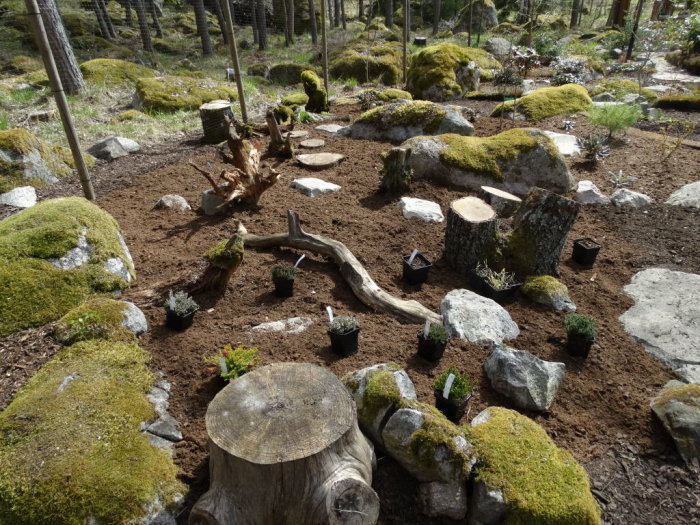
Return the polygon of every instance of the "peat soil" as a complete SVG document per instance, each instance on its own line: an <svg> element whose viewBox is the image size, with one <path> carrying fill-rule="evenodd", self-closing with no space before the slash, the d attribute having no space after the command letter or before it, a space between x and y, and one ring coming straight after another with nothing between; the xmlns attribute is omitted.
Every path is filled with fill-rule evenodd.
<svg viewBox="0 0 700 525"><path fill-rule="evenodd" d="M387 142L352 140L313 130L314 125L297 125L327 142L322 151L342 153L347 158L337 166L314 174L292 161L269 160L282 175L279 183L263 194L259 206L236 208L226 217L206 217L197 213L152 209L162 195L176 193L186 198L195 210L207 182L187 162L191 161L216 173L224 167L215 147L199 144L196 136L183 137L111 163L100 163L92 172L100 204L118 220L134 258L139 281L123 295L143 308L151 327L139 342L152 353L152 370L162 372L173 385L170 411L181 423L184 440L175 446L175 460L190 491L178 521L186 524L189 508L208 487L208 453L204 415L220 384L205 373L204 359L228 344L259 348L264 364L282 361L312 362L329 368L339 376L371 364L392 361L407 369L421 401L432 403L432 381L451 362L480 383L462 424L490 405L510 406L507 400L492 390L482 368L490 348L453 339L440 363L430 364L416 357L416 334L421 326L402 323L387 314L372 311L357 300L331 260L307 252L290 299L275 297L269 271L274 264L295 261L303 252L288 249L248 250L223 299L206 294L195 297L202 307L190 329L177 333L165 328L162 301L145 301L146 291L188 279L205 251L234 232L234 219L240 219L251 234L286 232L286 210L298 211L304 230L343 241L381 287L397 297L416 300L436 311L448 291L468 287L467 278L451 270L442 257L444 225L404 219L397 206L400 196L379 192L380 153L393 146ZM617 318L633 304L622 289L636 272L654 266L700 274L700 211L661 204L680 186L698 180L700 150L681 145L665 162L657 139L630 134L615 141L608 158L595 165L573 156L567 160L576 178L593 180L608 195L614 190L609 171L637 176L630 189L651 195L655 202L646 208L584 207L579 214L561 259L561 276L580 312L594 316L599 322L599 338L585 362L566 355L563 315L517 296L505 306L522 331L510 344L544 359L565 362L568 372L554 404L548 412L526 414L543 426L558 445L571 451L587 470L607 524L688 524L700 521L700 482L697 474L684 467L669 437L650 411L649 401L673 375L670 369L661 364L626 334ZM0 409L5 407L22 384L60 347L50 338L51 324L0 339ZM456 522L419 515L415 502L416 484L392 459L380 453L374 485L381 498L381 523L447 524ZM361 325L359 353L342 359L332 353L325 330L327 304L337 313L357 316ZM401 280L401 256L416 248L434 262L427 283L421 286L408 285ZM450 202L468 194L463 191L417 179L407 195L439 202L445 214ZM572 238L592 237L604 245L594 268L584 270L570 260ZM257 324L297 316L311 317L313 324L301 335L251 332ZM288 188L295 178L316 176L342 186L341 191L313 199ZM527 123L480 116L474 124L481 137ZM81 194L76 180L66 180L39 193L45 197ZM582 114L574 116L576 136L592 131ZM539 123L539 128L560 131L561 117ZM487 116L493 103L464 102ZM339 107L335 116L358 116L358 107Z"/></svg>

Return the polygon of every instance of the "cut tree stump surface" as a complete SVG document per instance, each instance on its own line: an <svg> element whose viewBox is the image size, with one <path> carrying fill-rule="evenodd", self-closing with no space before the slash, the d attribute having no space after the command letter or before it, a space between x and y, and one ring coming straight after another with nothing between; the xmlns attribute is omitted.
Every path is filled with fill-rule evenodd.
<svg viewBox="0 0 700 525"><path fill-rule="evenodd" d="M451 203L451 208L464 219L474 223L488 221L495 218L495 213L492 207L487 204L482 200L476 197L465 197Z"/></svg>
<svg viewBox="0 0 700 525"><path fill-rule="evenodd" d="M296 130L288 132L289 137L292 139L304 139L310 136L310 132L303 130ZM288 133L283 134L286 136L287 134Z"/></svg>
<svg viewBox="0 0 700 525"><path fill-rule="evenodd" d="M319 169L317 170L328 168L334 166L345 158L343 155L335 153L316 153L314 154L303 154L296 157L300 164L305 167L312 169Z"/></svg>
<svg viewBox="0 0 700 525"><path fill-rule="evenodd" d="M321 139L315 139L311 138L313 139L308 139L301 141L299 145L303 148L314 149L321 148L325 145L325 141Z"/></svg>

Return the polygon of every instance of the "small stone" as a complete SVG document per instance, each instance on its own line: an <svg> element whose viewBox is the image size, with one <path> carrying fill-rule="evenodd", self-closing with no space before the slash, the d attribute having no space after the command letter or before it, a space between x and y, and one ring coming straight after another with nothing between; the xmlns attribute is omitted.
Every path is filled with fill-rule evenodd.
<svg viewBox="0 0 700 525"><path fill-rule="evenodd" d="M208 188L202 192L200 206L203 213L208 216L214 215L222 211L220 206L224 203L224 198L214 192L213 188Z"/></svg>
<svg viewBox="0 0 700 525"><path fill-rule="evenodd" d="M569 295L567 286L554 277L547 275L540 275L538 276L528 276L525 281L521 289L522 293L532 301L549 307L558 311L565 311L576 312L576 307Z"/></svg>
<svg viewBox="0 0 700 525"><path fill-rule="evenodd" d="M144 431L143 434L147 439L151 445L165 450L172 454L173 448L173 442L158 436L147 431Z"/></svg>
<svg viewBox="0 0 700 525"><path fill-rule="evenodd" d="M344 127L336 124L324 124L322 125L316 126L316 130L327 132L332 134L336 134L340 129Z"/></svg>
<svg viewBox="0 0 700 525"><path fill-rule="evenodd" d="M506 515L507 507L502 491L496 488L491 488L478 480L474 483L470 500L468 525L492 525L502 523Z"/></svg>
<svg viewBox="0 0 700 525"><path fill-rule="evenodd" d="M444 219L440 205L434 202L426 200L408 197L402 197L399 203L399 206L404 217L407 218L417 218L426 222L441 223Z"/></svg>
<svg viewBox="0 0 700 525"><path fill-rule="evenodd" d="M181 441L183 437L181 433L178 429L179 423L170 414L164 414L157 420L146 428L147 431L155 435L173 442Z"/></svg>
<svg viewBox="0 0 700 525"><path fill-rule="evenodd" d="M511 339L519 336L519 328L504 308L494 301L466 289L458 289L450 291L443 299L440 306L444 324L449 334L471 342L482 344L499 343L506 339Z"/></svg>
<svg viewBox="0 0 700 525"><path fill-rule="evenodd" d="M307 139L300 142L299 146L303 148L312 149L316 149L321 148L325 146L325 141L321 139Z"/></svg>
<svg viewBox="0 0 700 525"><path fill-rule="evenodd" d="M118 276L128 283L131 282L132 278L126 265L121 258L114 257L107 260L104 265L104 268L106 271Z"/></svg>
<svg viewBox="0 0 700 525"><path fill-rule="evenodd" d="M88 230L87 228L83 228L76 247L70 250L63 256L57 259L55 258L49 258L48 261L54 266L59 269L66 270L71 270L83 265L88 261L94 249L88 244L86 236Z"/></svg>
<svg viewBox="0 0 700 525"><path fill-rule="evenodd" d="M316 170L320 170L335 166L346 157L344 155L336 153L316 153L314 154L304 154L296 156L297 161L304 167Z"/></svg>
<svg viewBox="0 0 700 525"><path fill-rule="evenodd" d="M624 96L621 101L625 104L632 105L646 103L646 99L642 96L635 93L631 93Z"/></svg>
<svg viewBox="0 0 700 525"><path fill-rule="evenodd" d="M169 194L161 197L153 208L158 209L173 209L177 211L188 211L192 210L185 198L179 195L173 194Z"/></svg>
<svg viewBox="0 0 700 525"><path fill-rule="evenodd" d="M121 324L137 336L148 331L148 326L146 318L142 310L132 302L122 301L125 306L123 313L125 317Z"/></svg>
<svg viewBox="0 0 700 525"><path fill-rule="evenodd" d="M150 403L154 405L154 408L159 417L163 416L167 414L167 410L169 406L169 393L160 388L154 387L146 396Z"/></svg>
<svg viewBox="0 0 700 525"><path fill-rule="evenodd" d="M340 190L341 186L321 180L317 178L303 178L299 179L295 179L290 185L290 187L309 197L315 197Z"/></svg>
<svg viewBox="0 0 700 525"><path fill-rule="evenodd" d="M136 141L122 137L110 136L95 144L88 149L88 153L98 158L105 160L113 160L117 158L122 157L140 150L140 146Z"/></svg>
<svg viewBox="0 0 700 525"><path fill-rule="evenodd" d="M644 89L652 91L660 94L665 93L666 93L672 90L672 87L665 85L654 85L650 86L645 86Z"/></svg>
<svg viewBox="0 0 700 525"><path fill-rule="evenodd" d="M580 154L580 148L577 143L577 137L572 135L559 133L548 131L543 132L552 139L561 154L565 156L570 156Z"/></svg>
<svg viewBox="0 0 700 525"><path fill-rule="evenodd" d="M23 186L21 187L17 187L7 192L0 194L0 204L10 205L19 208L27 208L35 205L37 201L37 197L35 188L31 186Z"/></svg>
<svg viewBox="0 0 700 525"><path fill-rule="evenodd" d="M591 96L592 101L597 102L612 102L616 101L614 95L608 92L604 92L599 94L592 97Z"/></svg>
<svg viewBox="0 0 700 525"><path fill-rule="evenodd" d="M617 206L637 208L645 206L651 203L652 199L647 195L629 190L625 188L620 188L613 193L611 197L611 202Z"/></svg>
<svg viewBox="0 0 700 525"><path fill-rule="evenodd" d="M666 204L685 207L700 208L700 181L697 181L684 186L672 193L668 200L667 199Z"/></svg>
<svg viewBox="0 0 700 525"><path fill-rule="evenodd" d="M445 517L454 520L462 520L466 516L467 506L466 488L464 483L459 482L455 483L432 482L420 484L418 488L418 502L421 513L431 517Z"/></svg>
<svg viewBox="0 0 700 525"><path fill-rule="evenodd" d="M585 205L609 205L611 202L610 198L603 194L593 182L589 180L579 181L574 199L575 201Z"/></svg>
<svg viewBox="0 0 700 525"><path fill-rule="evenodd" d="M253 327L250 331L259 332L282 332L286 334L296 334L304 332L307 328L313 324L313 322L310 318L304 317L295 317L284 320L262 323Z"/></svg>
<svg viewBox="0 0 700 525"><path fill-rule="evenodd" d="M679 453L689 467L700 462L700 384L687 384L673 380L668 382L655 398L651 401L650 406L674 440Z"/></svg>

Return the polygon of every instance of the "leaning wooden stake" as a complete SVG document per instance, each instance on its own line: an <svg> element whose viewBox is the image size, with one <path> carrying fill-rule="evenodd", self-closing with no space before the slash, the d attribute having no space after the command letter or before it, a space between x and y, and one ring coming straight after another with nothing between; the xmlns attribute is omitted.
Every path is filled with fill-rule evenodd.
<svg viewBox="0 0 700 525"><path fill-rule="evenodd" d="M321 46L322 56L322 63L324 86L327 96L330 96L329 85L328 67L327 38L326 8L326 0L321 0L321 14L322 36L322 42Z"/></svg>
<svg viewBox="0 0 700 525"><path fill-rule="evenodd" d="M226 21L226 25L229 37L229 49L231 56L235 73L242 119L244 123L248 122L247 110L244 91L243 87L235 35L230 6L228 0L222 2Z"/></svg>
<svg viewBox="0 0 700 525"><path fill-rule="evenodd" d="M378 286L363 266L344 244L336 240L327 237L305 233L301 227L298 214L289 209L287 213L288 223L288 233L278 233L264 236L246 235L244 241L246 248L266 248L283 246L312 251L330 257L338 264L341 274L345 279L358 299L370 308L385 312L405 321L423 324L427 319L434 323L441 323L441 316L428 309L416 301L399 299L391 295Z"/></svg>

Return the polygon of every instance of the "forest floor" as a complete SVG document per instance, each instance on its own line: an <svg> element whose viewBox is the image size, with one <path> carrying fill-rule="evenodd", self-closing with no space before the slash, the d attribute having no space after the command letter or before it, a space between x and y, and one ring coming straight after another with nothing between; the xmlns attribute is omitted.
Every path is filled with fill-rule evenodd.
<svg viewBox="0 0 700 525"><path fill-rule="evenodd" d="M682 145L664 162L657 137L629 133L613 144L610 156L594 166L574 156L567 161L577 180L590 179L608 195L614 190L609 171L637 176L630 189L651 195L655 203L642 209L583 206L561 258L561 276L580 312L597 318L600 335L585 362L566 355L563 315L517 296L506 307L522 334L508 344L547 360L566 363L566 378L550 411L530 414L560 446L570 450L587 470L607 524L688 524L700 521L700 480L683 466L672 442L649 408L649 402L673 374L627 335L618 319L633 303L622 290L636 272L654 266L700 274L700 211L662 204L674 190L697 179L700 168L700 149ZM99 165L92 171L99 202L119 222L134 259L139 281L123 295L127 300L165 280L185 280L205 251L234 232L234 218L240 219L251 234L286 232L286 210L298 211L305 231L341 240L357 257L380 286L397 297L417 300L435 312L448 291L468 287L466 277L453 271L442 258L444 225L404 219L397 205L400 196L379 192L380 153L392 147L388 142L352 140L313 130L315 125L296 126L327 142L323 151L342 153L347 158L336 167L312 174L292 160L276 163L282 179L262 196L259 207L237 208L231 216L207 217L196 213L152 209L162 195L175 193L184 196L195 209L208 183L187 162L192 161L215 172L223 166L215 147L201 145L196 136L145 148L141 153ZM306 252L291 299L274 296L269 269L281 261L293 263L302 252L284 249L248 250L223 299L202 295L195 297L202 307L192 327L181 333L166 329L162 305L141 304L151 326L139 343L152 353L152 370L161 371L173 386L170 411L181 423L184 440L175 446L175 461L190 491L179 521L186 524L189 508L208 487L208 454L204 415L220 384L205 373L204 359L228 344L258 347L264 364L282 361L312 362L328 368L338 375L390 360L405 368L416 386L419 400L432 404L432 381L451 362L480 383L462 424L490 405L510 406L508 400L492 390L482 368L490 348L452 339L441 362L432 365L415 356L418 325L404 324L384 313L371 311L355 297L331 260ZM60 347L50 338L51 324L0 339L0 409L4 408L24 382ZM455 522L421 516L416 510L415 483L391 458L380 453L373 485L381 497L380 524L446 524ZM355 315L361 324L359 353L342 359L331 352L325 324L327 304L339 315ZM434 262L428 281L422 286L408 285L401 280L401 256L416 248ZM438 202L444 211L466 192L417 179L407 195ZM604 246L594 267L584 270L569 260L572 238L593 237ZM296 316L312 318L310 329L295 335L251 332L253 325ZM311 199L288 188L294 178L313 176L342 186L341 191ZM481 117L474 124L481 137L528 123ZM76 180L65 180L40 192L43 198L81 194ZM537 127L560 132L561 116L538 123ZM461 102L487 116L493 102ZM579 113L573 133L580 136L592 130ZM357 106L334 108L335 117L360 114Z"/></svg>

